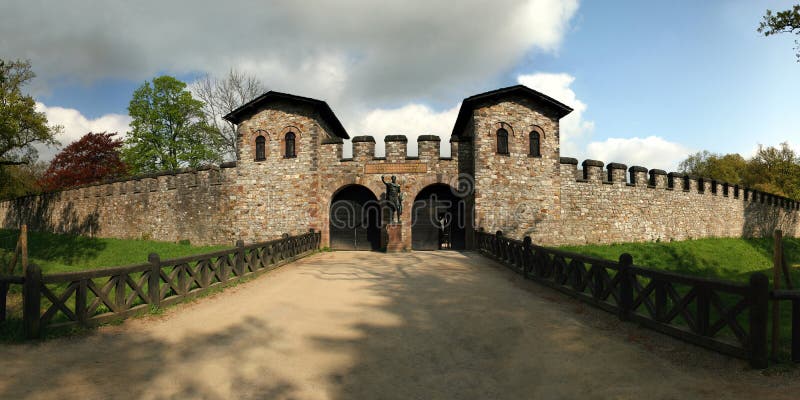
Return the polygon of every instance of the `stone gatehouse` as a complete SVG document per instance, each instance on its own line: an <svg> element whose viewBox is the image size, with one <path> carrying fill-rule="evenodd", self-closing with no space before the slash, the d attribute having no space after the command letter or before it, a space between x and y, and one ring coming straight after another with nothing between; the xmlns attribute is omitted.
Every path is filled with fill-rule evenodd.
<svg viewBox="0 0 800 400"><path fill-rule="evenodd" d="M430 135L418 136L418 156L408 156L405 135L385 136L385 157L376 157L373 136L352 136L352 158L343 158L343 140L351 137L325 101L269 91L224 117L239 126L239 161L215 167L167 172L0 202L0 226L11 228L27 222L32 229L90 234L99 236L229 244L238 239L255 242L314 229L322 231L322 245L345 249L379 249L381 228L387 221L381 178L396 175L404 193L403 236L405 249L468 248L472 246L474 229L499 230L512 237L531 236L535 242L548 245L764 235L779 227L792 237L798 234L798 201L722 182L636 166L585 159L578 168L578 160L561 156L559 146L559 120L572 111L568 106L521 84L468 97L463 101L449 141L451 157L441 157L441 138Z"/></svg>

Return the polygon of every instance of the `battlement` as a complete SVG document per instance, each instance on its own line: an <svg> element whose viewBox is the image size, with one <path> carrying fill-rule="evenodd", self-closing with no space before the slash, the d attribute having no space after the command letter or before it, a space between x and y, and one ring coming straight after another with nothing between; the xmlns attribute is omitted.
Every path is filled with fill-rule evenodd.
<svg viewBox="0 0 800 400"><path fill-rule="evenodd" d="M441 156L441 137L434 135L420 135L417 139L418 154L414 156L408 154L408 138L404 135L388 135L384 137L385 156L376 155L376 139L370 135L360 135L352 138L352 157L345 159L339 157L340 161L351 161L364 162L372 160L385 160L389 162L402 162L408 160L418 160L426 162L438 160L449 160L453 158L452 154L457 154L457 140L450 140L451 156ZM342 153L343 141L326 140L321 143L323 147L322 151L326 154L332 152L338 155ZM335 149L330 151L327 147Z"/></svg>
<svg viewBox="0 0 800 400"><path fill-rule="evenodd" d="M231 181L236 167L236 162L227 162L216 166L203 166L196 168L186 168L155 173L138 175L71 187L42 193L41 195L31 195L25 197L34 197L41 196L56 200L72 200L106 196L125 195L182 189L191 189L199 187L205 187L218 186Z"/></svg>
<svg viewBox="0 0 800 400"><path fill-rule="evenodd" d="M747 202L757 202L790 210L800 210L800 201L773 194L764 192L711 178L702 177L676 172L668 172L658 169L650 169L640 166L632 166L628 168L625 164L613 162L606 165L602 161L586 159L581 163L582 169L577 168L578 160L570 157L561 157L559 161L561 176L565 183L572 181L579 183L589 183L635 187L673 191L740 200Z"/></svg>

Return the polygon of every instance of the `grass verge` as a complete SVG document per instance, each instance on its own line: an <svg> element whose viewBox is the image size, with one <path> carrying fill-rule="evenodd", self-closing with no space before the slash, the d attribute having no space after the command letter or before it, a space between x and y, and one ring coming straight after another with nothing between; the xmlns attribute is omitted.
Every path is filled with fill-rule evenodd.
<svg viewBox="0 0 800 400"><path fill-rule="evenodd" d="M43 274L47 274L88 270L147 262L147 256L151 253L158 253L162 259L167 259L205 253L232 247L234 246L192 246L187 240L176 243L147 240L132 240L88 237L84 236L47 233L41 232L28 232L29 263L35 263L42 268ZM0 342L18 342L23 338L21 318L22 308L21 285L12 285L7 296L7 320L0 325ZM15 248L19 234L18 230L0 230L0 271L7 271L8 263ZM45 337L71 335L91 330L84 328L52 329ZM148 314L161 314L161 309L153 309ZM13 274L21 275L19 262ZM108 311L105 307L101 306L99 311ZM45 298L42 304L48 304Z"/></svg>
<svg viewBox="0 0 800 400"><path fill-rule="evenodd" d="M174 258L215 251L234 246L192 246L186 240L180 243L145 240L134 240L103 238L36 232L28 232L29 262L39 264L44 274L77 271L141 263L145 263L149 253L158 253L162 259ZM19 231L0 229L0 267L6 267L17 241ZM18 265L15 273L20 274Z"/></svg>

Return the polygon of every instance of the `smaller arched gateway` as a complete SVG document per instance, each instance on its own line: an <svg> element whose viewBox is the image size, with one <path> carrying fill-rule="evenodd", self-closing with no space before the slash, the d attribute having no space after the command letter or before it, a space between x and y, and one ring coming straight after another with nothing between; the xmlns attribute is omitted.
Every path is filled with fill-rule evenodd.
<svg viewBox="0 0 800 400"><path fill-rule="evenodd" d="M433 184L422 189L416 197L412 206L411 222L412 220L411 235L412 249L416 250L465 249L466 212L465 203L463 198L457 195L456 190L447 184Z"/></svg>
<svg viewBox="0 0 800 400"><path fill-rule="evenodd" d="M329 225L330 229L330 245L333 250L380 250L380 238L381 214L379 204L377 199L370 189L363 186L354 184L342 188L333 195L331 200Z"/></svg>

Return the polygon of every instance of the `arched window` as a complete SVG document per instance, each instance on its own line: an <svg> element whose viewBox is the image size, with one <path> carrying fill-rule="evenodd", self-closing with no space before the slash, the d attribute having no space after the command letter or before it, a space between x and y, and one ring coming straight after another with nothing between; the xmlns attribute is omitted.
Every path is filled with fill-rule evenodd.
<svg viewBox="0 0 800 400"><path fill-rule="evenodd" d="M529 155L533 157L541 157L540 142L540 136L539 132L533 131L529 135Z"/></svg>
<svg viewBox="0 0 800 400"><path fill-rule="evenodd" d="M285 158L292 158L296 157L296 148L295 141L296 135L292 132L288 132L285 136L284 145L285 143Z"/></svg>
<svg viewBox="0 0 800 400"><path fill-rule="evenodd" d="M509 154L508 141L508 132L502 128L497 131L497 153L500 154L505 154L505 155Z"/></svg>
<svg viewBox="0 0 800 400"><path fill-rule="evenodd" d="M258 161L262 161L266 159L265 148L266 143L265 138L264 136L258 136L255 142L256 146L255 151L255 160Z"/></svg>

